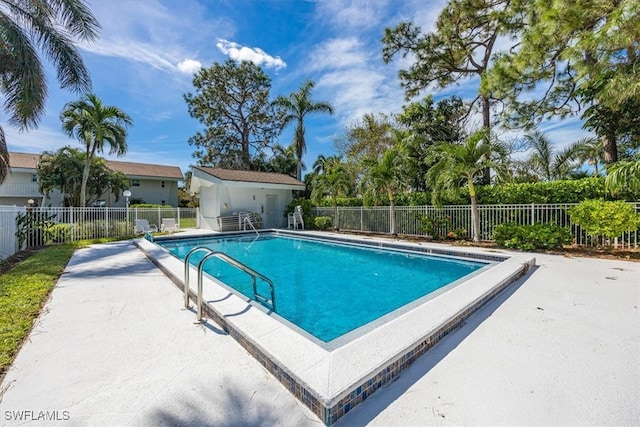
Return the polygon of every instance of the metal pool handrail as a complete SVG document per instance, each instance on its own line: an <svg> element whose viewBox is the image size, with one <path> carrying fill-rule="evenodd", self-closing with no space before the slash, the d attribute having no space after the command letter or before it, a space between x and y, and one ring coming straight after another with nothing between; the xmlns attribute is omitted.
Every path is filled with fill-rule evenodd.
<svg viewBox="0 0 640 427"><path fill-rule="evenodd" d="M246 231L246 224L248 223L250 226L259 237L259 233L253 224L249 216L248 215L244 217L243 222L243 226Z"/></svg>
<svg viewBox="0 0 640 427"><path fill-rule="evenodd" d="M184 302L185 308L189 309L189 274L190 270L189 265L190 256L199 251L203 251L212 252L214 251L206 247L197 247L190 250L185 257L184 264Z"/></svg>
<svg viewBox="0 0 640 427"><path fill-rule="evenodd" d="M214 251L205 247L199 247L191 250L185 258L185 306L188 307L188 284L189 268L188 259L193 253L199 250L203 250L209 252L203 258L198 265L197 302L197 314L196 321L200 322L202 319L203 293L203 271L204 265L209 258L214 257L222 260L235 267L243 271L251 276L255 300L261 303L275 312L276 310L274 286L273 282L268 278L252 269L239 261L220 251ZM259 278L267 283L270 289L270 299L258 293L257 290L256 278Z"/></svg>

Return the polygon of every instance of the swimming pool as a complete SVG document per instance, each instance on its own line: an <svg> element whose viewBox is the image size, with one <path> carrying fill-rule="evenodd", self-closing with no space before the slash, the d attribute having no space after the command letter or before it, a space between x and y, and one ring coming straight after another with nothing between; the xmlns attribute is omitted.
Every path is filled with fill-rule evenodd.
<svg viewBox="0 0 640 427"><path fill-rule="evenodd" d="M536 260L528 254L507 253L490 249L458 248L424 242L410 242L371 237L322 232L273 230L267 230L268 235L322 240L366 247L370 250L399 251L405 253L443 256L465 261L488 261L488 265L441 288L332 341L325 343L297 328L279 316L224 285L212 276L204 275L204 314L213 322L203 331L211 330L226 334L237 342L297 398L314 412L325 425L331 425L378 390L393 381L419 358L428 353L430 349L498 294L525 274ZM138 238L133 243L181 289L184 285L184 263L166 248L158 245L215 236L251 236L246 233L209 233L209 235L174 236L160 237L151 242ZM272 263L290 264L289 259L281 257L271 259ZM183 300L177 293L175 310L184 306ZM319 282L317 286L324 287L325 282ZM191 288L195 285L192 278Z"/></svg>
<svg viewBox="0 0 640 427"><path fill-rule="evenodd" d="M326 343L346 334L448 285L488 265L484 262L424 255L416 252L382 249L323 240L268 234L257 236L215 237L204 239L158 242L182 261L192 248L203 247L223 252L271 279L274 283L277 304L276 313L297 327ZM253 298L253 289L250 277L243 272L221 261L212 259L204 265L205 272L249 298ZM197 266L206 253L197 251L189 261Z"/></svg>

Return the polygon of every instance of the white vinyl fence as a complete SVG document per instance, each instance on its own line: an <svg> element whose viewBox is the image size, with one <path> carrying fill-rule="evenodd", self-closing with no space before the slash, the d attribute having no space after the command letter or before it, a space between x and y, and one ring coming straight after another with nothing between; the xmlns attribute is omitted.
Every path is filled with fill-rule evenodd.
<svg viewBox="0 0 640 427"><path fill-rule="evenodd" d="M613 243L602 239L595 241L590 237L577 225L572 223L567 210L577 204L529 204L525 205L485 205L479 206L481 240L491 241L495 225L512 222L520 224L551 223L570 228L577 245L607 245ZM438 208L431 206L404 206L396 207L396 233L411 236L445 237L450 233L464 237L471 237L471 208L468 204L459 206L445 206ZM340 230L356 232L390 233L390 207L339 207L337 225ZM638 248L640 230L629 230L618 237L618 247ZM333 224L336 224L334 207L317 207L314 212L316 216L326 216L332 218ZM640 212L640 203L632 203L636 212Z"/></svg>
<svg viewBox="0 0 640 427"><path fill-rule="evenodd" d="M68 208L39 207L35 208L15 207L0 207L0 260L5 258L24 248L89 239L129 237L133 235L135 222L139 219L144 219L160 228L163 218L173 218L179 225L181 229L197 227L198 208L174 208L170 207L152 208Z"/></svg>

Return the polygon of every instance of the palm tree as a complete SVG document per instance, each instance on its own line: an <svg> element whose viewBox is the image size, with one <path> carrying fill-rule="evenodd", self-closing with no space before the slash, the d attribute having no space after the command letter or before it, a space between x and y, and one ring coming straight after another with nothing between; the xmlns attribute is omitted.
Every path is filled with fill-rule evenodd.
<svg viewBox="0 0 640 427"><path fill-rule="evenodd" d="M363 184L368 192L373 193L386 193L388 197L390 206L390 231L392 235L396 236L395 204L394 194L404 189L407 181L405 157L400 147L395 147L386 150L380 159L370 163L364 178Z"/></svg>
<svg viewBox="0 0 640 427"><path fill-rule="evenodd" d="M296 175L297 163L293 146L284 147L277 143L272 149L273 155L265 166L268 172L276 172L294 176Z"/></svg>
<svg viewBox="0 0 640 427"><path fill-rule="evenodd" d="M506 173L506 150L502 145L493 141L486 136L486 130L483 129L472 134L461 144L454 144L444 143L432 146L427 159L432 165L426 175L426 181L430 185L432 193L432 200L435 205L440 205L444 194L451 191L458 192L463 184L468 187L471 206L472 232L474 242L480 241L480 221L477 203L477 196L475 181L483 179L483 172L487 167L492 169L499 175Z"/></svg>
<svg viewBox="0 0 640 427"><path fill-rule="evenodd" d="M604 150L601 142L597 138L587 137L589 138L584 138L574 143L576 156L577 160L582 163L586 163L594 167L593 176L599 176L599 165L604 164Z"/></svg>
<svg viewBox="0 0 640 427"><path fill-rule="evenodd" d="M552 143L544 133L536 129L531 133L524 137L526 144L534 151L527 160L527 164L531 167L532 171L544 181L549 181L557 179L566 179L570 177L573 172L577 170L579 166L576 161L579 149L577 143L572 144L563 150L559 151L555 150Z"/></svg>
<svg viewBox="0 0 640 427"><path fill-rule="evenodd" d="M339 156L335 155L325 157L324 155L320 154L317 158L313 165L313 172L317 174L321 174L325 172L331 164L335 163L339 163L341 160Z"/></svg>
<svg viewBox="0 0 640 427"><path fill-rule="evenodd" d="M38 49L54 64L61 87L80 93L91 88L90 76L72 39L91 41L96 38L99 27L98 22L82 0L1 0L0 5L0 78L3 82L0 86L0 94L4 100L3 108L9 117L8 123L22 130L36 127L43 113L47 92L47 87L44 68L39 56ZM5 180L9 169L9 156L4 131L0 125L0 184Z"/></svg>
<svg viewBox="0 0 640 427"><path fill-rule="evenodd" d="M338 220L338 212L337 197L341 194L348 194L350 187L350 177L347 169L339 157L331 156L329 161L325 162L323 172L315 176L313 183L312 198L317 201L328 195L332 201L334 209L334 227L337 231L339 227Z"/></svg>
<svg viewBox="0 0 640 427"><path fill-rule="evenodd" d="M613 164L608 167L608 174L605 181L605 187L610 193L615 194L625 191L628 191L636 194L640 193L640 160L633 160L629 161L620 161Z"/></svg>
<svg viewBox="0 0 640 427"><path fill-rule="evenodd" d="M325 112L331 114L334 112L333 107L329 104L325 102L319 102L313 103L311 99L311 92L316 83L310 80L306 80L301 86L298 91L291 94L287 97L281 95L274 100L274 104L284 110L285 115L283 118L283 127L296 120L296 126L293 144L295 148L298 162L297 167L297 179L301 180L302 168L302 157L306 150L304 118L308 113Z"/></svg>
<svg viewBox="0 0 640 427"><path fill-rule="evenodd" d="M102 153L106 142L110 145L109 154L124 155L127 150L126 140L127 136L127 128L132 122L131 118L123 111L114 106L105 106L95 94L89 94L78 100L66 104L61 114L62 126L67 135L76 137L85 147L85 164L82 179L80 198L80 206L86 206L86 189L92 160L97 152Z"/></svg>

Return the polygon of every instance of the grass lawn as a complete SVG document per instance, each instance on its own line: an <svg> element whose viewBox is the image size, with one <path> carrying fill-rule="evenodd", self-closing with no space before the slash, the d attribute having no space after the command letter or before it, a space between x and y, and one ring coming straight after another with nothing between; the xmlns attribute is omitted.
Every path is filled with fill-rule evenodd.
<svg viewBox="0 0 640 427"><path fill-rule="evenodd" d="M75 250L88 244L105 242L108 240L103 239L94 241L84 241L47 247L24 260L11 269L0 275L0 381L4 375L18 351L22 343L31 331L34 321L38 316L42 307Z"/></svg>

